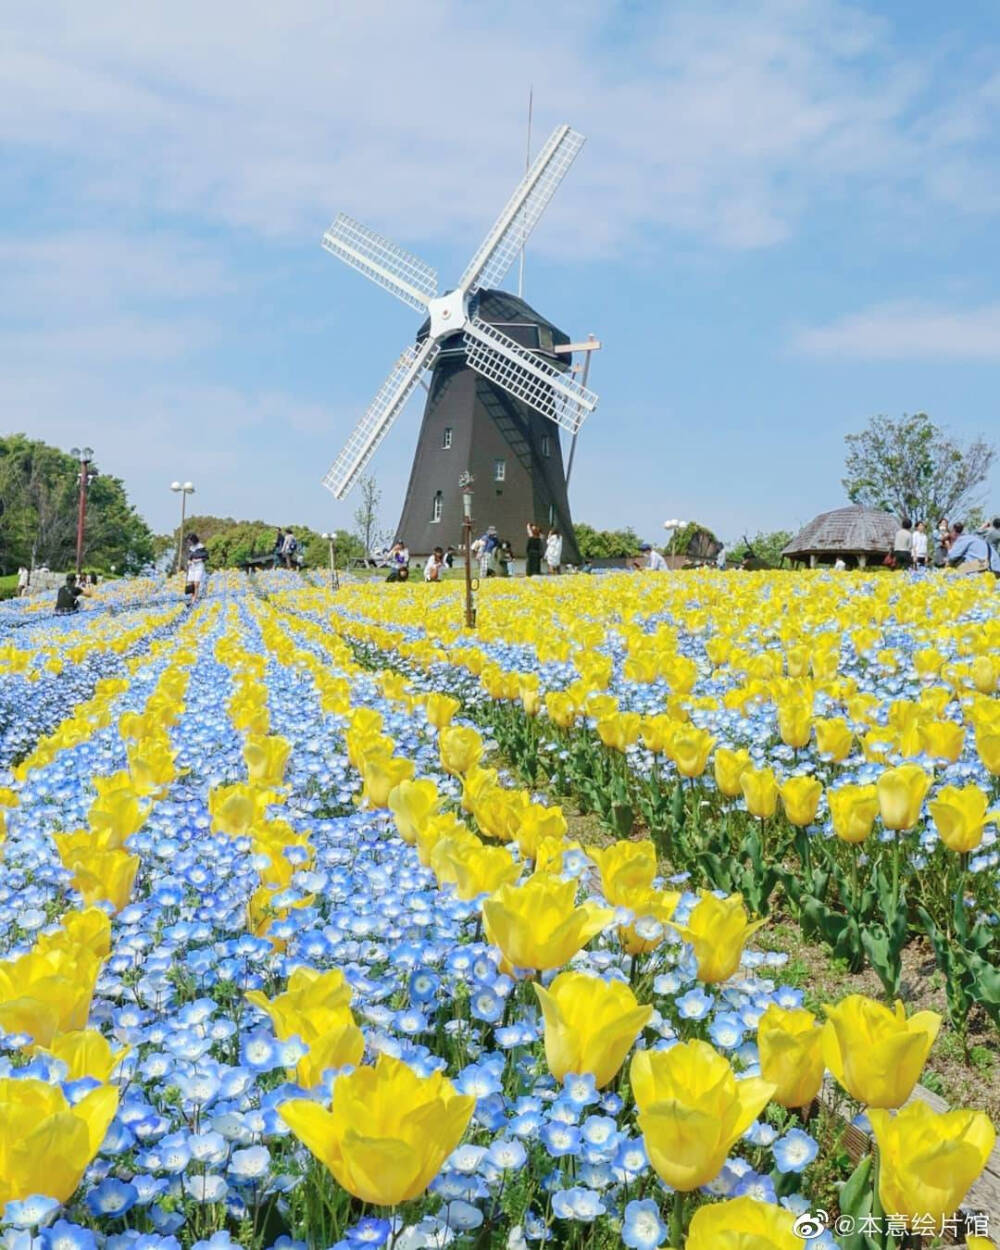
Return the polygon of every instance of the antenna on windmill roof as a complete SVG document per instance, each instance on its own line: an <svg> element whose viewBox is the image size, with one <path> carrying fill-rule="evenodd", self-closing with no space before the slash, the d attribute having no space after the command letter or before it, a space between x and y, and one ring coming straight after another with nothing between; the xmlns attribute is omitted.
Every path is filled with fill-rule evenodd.
<svg viewBox="0 0 1000 1250"><path fill-rule="evenodd" d="M573 435L597 405L597 396L570 375L481 317L476 296L500 285L584 143L584 137L564 123L553 131L454 288L439 296L437 272L414 255L341 213L323 237L324 248L414 309L429 316L427 331L415 344L406 347L322 482L339 499L346 495L366 467L423 376L424 370L433 365L445 341L461 335L467 365L490 383Z"/></svg>

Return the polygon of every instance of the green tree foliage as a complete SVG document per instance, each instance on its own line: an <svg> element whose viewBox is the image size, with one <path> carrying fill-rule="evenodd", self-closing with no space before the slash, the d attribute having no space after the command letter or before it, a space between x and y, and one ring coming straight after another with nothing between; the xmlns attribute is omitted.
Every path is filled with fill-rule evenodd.
<svg viewBox="0 0 1000 1250"><path fill-rule="evenodd" d="M246 521L196 514L185 521L185 535L196 533L208 550L210 568L238 567L254 556L261 556L273 551L279 524L261 521ZM304 556L304 568L327 568L329 561L329 544L319 533L301 525L291 525L299 544L299 554ZM335 537L336 561L341 567L353 558L363 555L363 548L357 538L344 530L337 530ZM176 551L179 526L161 547Z"/></svg>
<svg viewBox="0 0 1000 1250"><path fill-rule="evenodd" d="M0 437L0 567L7 572L22 565L36 567L45 564L54 570L70 568L75 562L79 488L79 463L67 453L20 434ZM152 532L130 503L121 479L100 472L96 462L91 468L98 471L88 487L84 553L84 564L87 568L124 573L139 572L151 562L154 552Z"/></svg>
<svg viewBox="0 0 1000 1250"><path fill-rule="evenodd" d="M574 531L582 560L619 558L637 555L640 544L640 540L631 527L621 530L599 530L585 523L574 523Z"/></svg>
<svg viewBox="0 0 1000 1250"><path fill-rule="evenodd" d="M979 437L965 448L932 421L925 413L918 413L895 420L884 415L874 416L864 431L846 436L847 452L843 484L851 502L932 523L944 516L954 520L978 502L977 491L984 484L996 455L996 446Z"/></svg>
<svg viewBox="0 0 1000 1250"><path fill-rule="evenodd" d="M759 531L748 540L744 537L727 555L727 564L741 564L744 560L759 561L761 567L780 567L782 563L782 551L794 535L789 531L780 530L767 532Z"/></svg>

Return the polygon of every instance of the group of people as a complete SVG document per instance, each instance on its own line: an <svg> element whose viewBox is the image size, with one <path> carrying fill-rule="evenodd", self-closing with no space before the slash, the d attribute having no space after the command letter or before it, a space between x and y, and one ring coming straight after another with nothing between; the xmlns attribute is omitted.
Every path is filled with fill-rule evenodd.
<svg viewBox="0 0 1000 1250"><path fill-rule="evenodd" d="M562 572L562 561L563 539L557 528L551 528L543 540L541 528L533 523L527 523L526 559L526 576L541 575L543 558L548 574L557 575Z"/></svg>
<svg viewBox="0 0 1000 1250"><path fill-rule="evenodd" d="M963 522L949 523L945 517L940 519L933 535L933 550L925 522L919 521L914 525L909 517L903 517L894 538L893 551L886 561L893 567L902 569L936 567L953 567L960 573L967 574L990 571L1000 578L1000 517L994 517L990 523L973 532L967 532Z"/></svg>
<svg viewBox="0 0 1000 1250"><path fill-rule="evenodd" d="M515 555L510 541L500 537L495 526L491 525L471 544L470 555L477 565L480 578L512 576ZM543 538L541 528L530 522L527 526L526 561L526 576L541 575L543 560L549 575L562 573L562 536L554 527ZM444 548L439 546L434 548L424 564L424 581L439 582L453 565L458 551L453 547ZM404 541L398 538L388 553L388 582L406 581L409 577L410 552Z"/></svg>

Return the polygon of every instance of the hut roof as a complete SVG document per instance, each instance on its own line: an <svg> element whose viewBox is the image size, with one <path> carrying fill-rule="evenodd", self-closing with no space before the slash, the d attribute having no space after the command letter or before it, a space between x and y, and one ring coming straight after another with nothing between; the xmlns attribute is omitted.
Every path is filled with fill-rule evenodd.
<svg viewBox="0 0 1000 1250"><path fill-rule="evenodd" d="M898 522L891 514L858 506L849 506L820 514L807 524L783 550L783 555L792 557L816 554L881 554L891 550Z"/></svg>

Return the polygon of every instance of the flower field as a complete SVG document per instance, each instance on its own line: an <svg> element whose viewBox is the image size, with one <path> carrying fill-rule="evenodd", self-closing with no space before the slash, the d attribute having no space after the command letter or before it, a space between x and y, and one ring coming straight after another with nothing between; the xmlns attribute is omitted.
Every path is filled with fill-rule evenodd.
<svg viewBox="0 0 1000 1250"><path fill-rule="evenodd" d="M293 575L215 576L208 598L190 612L146 582L103 587L90 612L55 620L14 602L0 614L0 1240L5 1250L138 1250L576 1246L736 1250L989 1244L989 1212L965 1197L994 1152L995 1131L983 1111L908 1101L936 1044L1000 1034L1000 616L993 579L712 573L493 581L482 587L477 632L463 631L459 584L312 588ZM870 972L881 990L818 1003L783 976L787 958L761 943L777 918L852 973ZM945 989L941 1013L914 1005L907 972L916 950ZM862 1128L873 1149L848 1151Z"/></svg>

